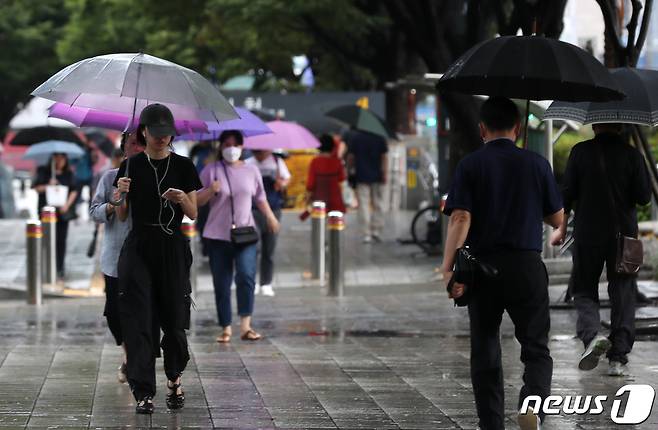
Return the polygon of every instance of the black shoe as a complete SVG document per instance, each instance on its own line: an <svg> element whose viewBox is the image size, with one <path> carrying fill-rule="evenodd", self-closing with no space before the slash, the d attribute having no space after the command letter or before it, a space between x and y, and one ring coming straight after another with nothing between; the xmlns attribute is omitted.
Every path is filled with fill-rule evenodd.
<svg viewBox="0 0 658 430"><path fill-rule="evenodd" d="M166 396L166 404L168 409L172 410L183 409L185 402L184 391L183 393L182 389L180 394L177 393L179 388L181 387L181 384L174 384L170 385L170 381L168 381L167 386L168 392Z"/></svg>
<svg viewBox="0 0 658 430"><path fill-rule="evenodd" d="M153 414L154 410L154 405L152 400L152 396L144 396L141 400L137 402L136 411L137 414Z"/></svg>

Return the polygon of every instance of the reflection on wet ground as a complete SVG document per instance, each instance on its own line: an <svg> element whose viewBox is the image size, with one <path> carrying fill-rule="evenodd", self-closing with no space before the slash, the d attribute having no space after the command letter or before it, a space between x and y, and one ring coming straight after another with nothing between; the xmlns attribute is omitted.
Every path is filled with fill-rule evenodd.
<svg viewBox="0 0 658 430"><path fill-rule="evenodd" d="M464 309L455 309L435 286L399 287L353 289L343 299L325 298L319 288L284 289L274 298L257 298L254 327L266 336L260 343L241 342L236 335L227 346L213 342L217 333L213 297L205 293L198 298L189 337L193 357L184 376L186 408L180 413L167 413L164 404L164 375L159 361L156 413L151 417L136 416L129 388L116 382L116 370L120 362L120 349L113 344L102 316L103 301L82 299L49 301L39 310L15 301L0 301L0 428L119 428L123 427L222 428L294 428L475 429L476 421L470 382L468 320ZM605 365L590 372L578 372L576 363L582 347L573 337L576 321L572 310L555 310L552 314L551 348L555 364L553 392L562 395L607 395L610 401L623 384L646 383L658 387L658 343L644 338L637 342L631 358L630 376L619 378L604 377ZM506 401L509 430L518 428L514 422L518 388L521 384L520 352L509 321L505 318L501 335L505 365ZM544 429L612 429L609 406L604 414L579 417L565 415L549 418ZM630 428L656 429L658 422L657 412L642 425Z"/></svg>

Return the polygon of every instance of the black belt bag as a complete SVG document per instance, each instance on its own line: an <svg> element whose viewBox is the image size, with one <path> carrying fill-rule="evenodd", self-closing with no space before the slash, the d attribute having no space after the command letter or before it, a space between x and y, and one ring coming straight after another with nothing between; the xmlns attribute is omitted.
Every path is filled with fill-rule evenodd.
<svg viewBox="0 0 658 430"><path fill-rule="evenodd" d="M221 163L223 167L229 190L229 194L231 206L232 227L230 233L231 242L236 245L243 246L250 245L258 242L259 238L259 232L252 226L236 227L235 223L234 210L233 195L229 177L226 167L223 161Z"/></svg>

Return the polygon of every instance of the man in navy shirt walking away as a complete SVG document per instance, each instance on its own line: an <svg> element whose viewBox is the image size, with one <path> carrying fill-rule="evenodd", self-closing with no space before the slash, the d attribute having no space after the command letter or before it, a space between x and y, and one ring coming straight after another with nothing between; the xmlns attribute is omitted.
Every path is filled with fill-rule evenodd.
<svg viewBox="0 0 658 430"><path fill-rule="evenodd" d="M499 330L503 312L507 311L515 327L515 335L521 346L521 360L525 367L519 398L519 408L527 396L539 396L542 400L549 396L553 367L548 345L550 325L547 271L541 259L543 221L556 229L562 224L563 212L561 196L549 163L538 154L518 148L515 144L520 129L519 114L515 104L507 98L491 97L481 108L480 132L485 145L462 160L457 167L444 212L450 216L442 269L446 284L451 279L457 250L465 245L480 262L498 269L496 277L477 272L472 285L453 283L449 296L458 298L467 293L471 343L471 376L481 430L504 429L504 385ZM521 430L538 429L543 413L529 408L528 413L518 413Z"/></svg>

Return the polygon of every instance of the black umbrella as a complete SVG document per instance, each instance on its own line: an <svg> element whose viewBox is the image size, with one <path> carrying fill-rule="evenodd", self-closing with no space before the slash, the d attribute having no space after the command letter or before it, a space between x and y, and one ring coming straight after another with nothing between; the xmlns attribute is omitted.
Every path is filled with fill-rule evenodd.
<svg viewBox="0 0 658 430"><path fill-rule="evenodd" d="M557 119L572 120L584 124L612 122L617 123L625 123L649 126L658 126L658 71L624 67L609 70L613 77L627 96L624 100L604 102L571 102L557 101L551 104L544 114L543 119Z"/></svg>
<svg viewBox="0 0 658 430"><path fill-rule="evenodd" d="M387 125L385 121L370 110L362 108L356 105L344 105L332 109L324 115L333 118L350 126L356 129L378 135L388 139L397 139L396 135Z"/></svg>
<svg viewBox="0 0 658 430"><path fill-rule="evenodd" d="M46 126L39 127L36 127L24 129L17 132L11 143L14 146L27 146L50 140L55 140L75 143L81 146L84 145L82 141L70 128L65 128Z"/></svg>
<svg viewBox="0 0 658 430"><path fill-rule="evenodd" d="M437 84L440 91L454 91L468 94L496 96L532 100L600 101L621 100L624 94L607 69L589 53L574 45L554 39L537 36L503 36L479 44L473 47L452 64ZM527 114L526 117L526 136L523 141L527 141Z"/></svg>

